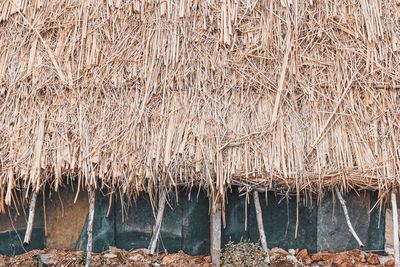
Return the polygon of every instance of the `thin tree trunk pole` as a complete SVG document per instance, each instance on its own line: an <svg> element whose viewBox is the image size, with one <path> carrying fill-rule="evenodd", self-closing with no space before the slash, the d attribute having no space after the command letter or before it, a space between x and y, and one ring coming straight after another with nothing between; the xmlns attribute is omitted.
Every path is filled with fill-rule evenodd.
<svg viewBox="0 0 400 267"><path fill-rule="evenodd" d="M29 245L31 237L32 230L35 213L36 202L38 193L37 191L33 191L32 196L30 201L29 212L28 222L23 245L25 246Z"/></svg>
<svg viewBox="0 0 400 267"><path fill-rule="evenodd" d="M95 205L95 192L94 188L90 187L89 188L89 212L88 217L87 236L87 254L85 267L89 267L91 262L92 257L91 253L92 251L93 231L93 224Z"/></svg>
<svg viewBox="0 0 400 267"><path fill-rule="evenodd" d="M396 194L392 191L391 195L391 199L393 216L393 228L394 246L395 266L398 267L400 266L400 262L399 245L398 225L398 218L397 203Z"/></svg>
<svg viewBox="0 0 400 267"><path fill-rule="evenodd" d="M5 213L4 200L5 182L2 186L1 184L1 188L0 203L0 213L4 215Z"/></svg>
<svg viewBox="0 0 400 267"><path fill-rule="evenodd" d="M260 204L258 192L255 189L253 192L254 203L256 211L256 215L258 227L260 238L262 249L265 252L269 251L268 250L266 235L265 235L263 223L262 212Z"/></svg>
<svg viewBox="0 0 400 267"><path fill-rule="evenodd" d="M212 265L213 267L218 266L219 266L220 262L221 237L221 203L217 203L215 207L215 213L211 210L211 221L210 219L211 227L211 253Z"/></svg>
<svg viewBox="0 0 400 267"><path fill-rule="evenodd" d="M346 203L341 194L336 184L334 187L337 196L343 209L347 224L351 233L354 237L358 243L361 248L365 246L364 245L358 236L354 229L352 225L349 217L347 208Z"/></svg>
<svg viewBox="0 0 400 267"><path fill-rule="evenodd" d="M167 191L165 188L162 193L161 197L159 201L159 207L156 220L156 224L154 230L148 249L150 250L150 254L154 254L154 253L156 249L158 239L162 224L163 216L165 207Z"/></svg>

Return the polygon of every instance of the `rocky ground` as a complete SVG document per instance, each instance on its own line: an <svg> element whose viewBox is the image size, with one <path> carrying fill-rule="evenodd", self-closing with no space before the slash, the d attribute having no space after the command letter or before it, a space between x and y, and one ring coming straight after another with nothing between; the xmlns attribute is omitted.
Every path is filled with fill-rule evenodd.
<svg viewBox="0 0 400 267"><path fill-rule="evenodd" d="M394 266L394 259L390 256L383 256L358 250L347 251L340 253L333 253L323 252L311 255L305 250L295 250L291 249L287 251L279 248L273 248L270 252L270 264L265 266L283 267L300 266L387 266ZM146 267L155 266L171 266L176 267L180 266L207 267L211 267L211 260L210 256L193 256L187 255L182 251L171 254L167 252L153 256L149 255L147 249L139 249L127 251L121 250L110 246L110 249L102 253L93 253L92 266L142 266ZM21 255L10 257L0 255L0 266L69 266L83 266L86 259L86 253L77 251L47 249L45 250L34 250Z"/></svg>

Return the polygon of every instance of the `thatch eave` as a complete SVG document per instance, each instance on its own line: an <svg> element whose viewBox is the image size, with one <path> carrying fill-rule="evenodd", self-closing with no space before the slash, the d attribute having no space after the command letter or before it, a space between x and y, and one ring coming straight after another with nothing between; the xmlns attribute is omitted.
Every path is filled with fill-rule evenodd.
<svg viewBox="0 0 400 267"><path fill-rule="evenodd" d="M388 190L399 186L400 172L399 108L400 100L400 51L399 8L394 1L358 0L333 2L249 1L130 1L126 2L116 1L7 1L0 3L0 168L0 184L8 193L17 184L38 190L47 182L57 188L66 173L76 174L82 185L107 185L110 191L132 192L146 186L172 185L197 183L208 187L214 195L224 195L225 187L235 183L269 186L281 185L302 190L313 190L339 184L347 187Z"/></svg>

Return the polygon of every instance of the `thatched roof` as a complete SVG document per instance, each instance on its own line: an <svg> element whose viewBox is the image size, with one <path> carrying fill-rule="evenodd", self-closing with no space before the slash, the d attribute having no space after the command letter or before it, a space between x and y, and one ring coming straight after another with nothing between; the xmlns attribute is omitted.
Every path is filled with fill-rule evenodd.
<svg viewBox="0 0 400 267"><path fill-rule="evenodd" d="M339 1L307 1L285 0L276 1L188 0L83 1L5 0L0 5L0 169L2 188L6 188L6 202L10 202L11 188L15 186L38 189L49 183L54 189L66 179L64 174L78 174L81 184L107 186L110 191L135 192L157 185L201 184L222 195L227 185L239 183L251 186L264 185L271 187L282 185L300 190L322 188L335 184L361 188L382 189L397 187L400 180L400 118L400 8L397 1L361 0Z"/></svg>

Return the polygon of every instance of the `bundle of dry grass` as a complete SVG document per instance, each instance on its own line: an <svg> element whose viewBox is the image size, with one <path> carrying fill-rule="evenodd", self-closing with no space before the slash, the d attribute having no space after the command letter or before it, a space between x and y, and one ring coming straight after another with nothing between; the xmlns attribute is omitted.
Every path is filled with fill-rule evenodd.
<svg viewBox="0 0 400 267"><path fill-rule="evenodd" d="M0 165L1 185L8 205L15 186L36 190L48 183L56 190L68 174L77 174L80 184L107 187L109 191L128 193L150 190L155 186L199 185L207 187L215 195L224 195L226 186L237 183L251 187L262 185L269 187L282 185L299 190L315 190L336 184L353 187L386 190L399 185L400 177L399 143L400 87L400 8L397 2L376 0L324 1L169 0L45 1L4 0L0 5Z"/></svg>

